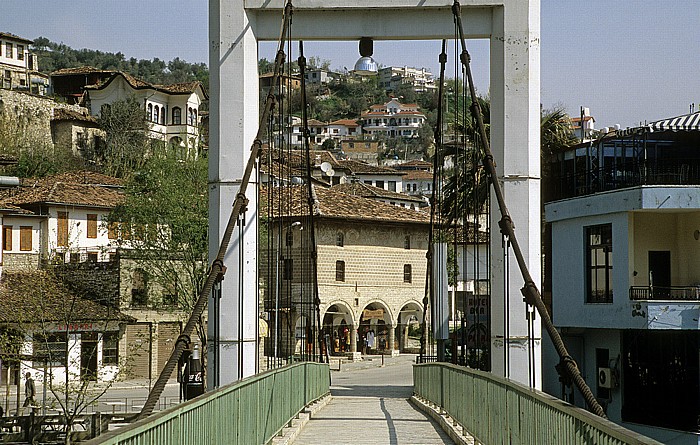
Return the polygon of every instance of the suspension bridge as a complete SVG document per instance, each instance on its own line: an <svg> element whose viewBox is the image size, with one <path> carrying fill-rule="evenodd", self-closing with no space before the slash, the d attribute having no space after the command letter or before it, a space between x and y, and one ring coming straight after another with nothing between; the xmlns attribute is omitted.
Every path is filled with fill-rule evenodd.
<svg viewBox="0 0 700 445"><path fill-rule="evenodd" d="M435 135L434 175L423 300L421 350L398 399L411 401L452 432L452 439L431 436L436 428L421 416L421 428L407 436L398 430L416 422L395 422L392 413L411 417L414 408L390 408L382 393L395 382L374 388L375 404L364 408L369 417L340 415L307 443L341 443L340 430L359 433L353 417L370 422L377 408L384 432L366 443L414 443L555 444L570 443L633 444L656 443L608 422L552 324L540 294L539 83L539 0L392 0L379 4L365 0L210 0L210 94L210 271L194 310L168 362L135 423L96 438L91 443L120 444L273 443L291 425L344 389L331 379L318 284L319 267L315 225L319 191L313 177L306 106L302 106L304 150L296 150L271 135L291 116L283 93L286 68L295 50L302 80L301 101L305 104L303 41L320 40L442 40L439 104L444 104L445 62L449 56L459 63L455 73L459 93L453 98L454 122L445 122L440 105ZM471 347L484 371L446 362L444 343L448 337L445 297L449 244L468 243L482 230L490 240L485 260L474 262L487 265L488 335ZM153 415L154 405L187 345L195 325L208 305L208 393L176 407ZM544 327L560 357L562 381L575 386L583 394L590 413L541 393L541 331ZM490 128L488 132L472 80L467 40L473 37L490 39ZM276 41L278 48L273 75L273 88L259 109L257 46L259 41ZM263 373L258 355L260 292L274 328L273 364ZM292 271L282 259L293 259L298 279L281 279ZM291 350L297 362L283 365L277 359ZM295 351L295 329L303 330L303 346ZM449 174L444 167L447 156L454 160L456 174ZM468 363L466 351L450 356L454 362ZM289 235L296 224L305 227L302 235ZM301 238L299 250L289 252L296 236ZM257 172L262 166L268 171L265 184ZM356 320L349 316L349 327L357 329ZM318 411L332 417L329 406ZM452 181L452 195L443 185Z"/></svg>

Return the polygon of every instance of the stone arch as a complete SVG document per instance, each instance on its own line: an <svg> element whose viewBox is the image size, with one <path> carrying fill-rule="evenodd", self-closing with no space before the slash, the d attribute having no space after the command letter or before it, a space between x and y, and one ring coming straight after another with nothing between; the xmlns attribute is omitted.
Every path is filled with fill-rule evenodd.
<svg viewBox="0 0 700 445"><path fill-rule="evenodd" d="M368 301L363 308L359 318L358 339L359 337L358 349L365 354L371 354L382 353L393 350L394 336L394 319L389 305L385 302L379 299Z"/></svg>
<svg viewBox="0 0 700 445"><path fill-rule="evenodd" d="M421 303L416 300L411 300L403 302L397 315L396 336L399 352L419 352L419 344L415 344L409 336L410 332L415 329L416 325L420 326L423 318L423 307Z"/></svg>
<svg viewBox="0 0 700 445"><path fill-rule="evenodd" d="M341 355L355 352L355 338L354 331L357 326L355 319L355 315L351 307L345 301L337 300L330 303L322 311L322 333L324 337L328 339L330 352L333 355Z"/></svg>

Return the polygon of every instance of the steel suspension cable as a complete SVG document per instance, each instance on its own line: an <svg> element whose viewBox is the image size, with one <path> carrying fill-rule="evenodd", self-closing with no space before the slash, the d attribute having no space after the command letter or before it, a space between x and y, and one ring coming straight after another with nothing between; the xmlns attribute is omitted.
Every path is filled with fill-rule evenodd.
<svg viewBox="0 0 700 445"><path fill-rule="evenodd" d="M186 324L176 342L174 349L149 394L144 406L138 416L137 420L143 419L152 413L183 352L190 342L190 337L194 331L197 322L204 310L215 283L221 281L225 272L224 259L234 228L245 211L249 202L245 195L253 171L262 147L262 139L264 135L267 121L275 102L272 92L279 79L280 70L285 58L283 49L287 30L291 25L291 20L293 12L292 1L288 0L285 6L281 28L278 50L276 55L273 73L272 88L268 94L259 123L257 135L252 145L250 154L232 210L219 246L216 258L212 261L209 272Z"/></svg>
<svg viewBox="0 0 700 445"><path fill-rule="evenodd" d="M504 196L498 178L480 107L478 103L470 66L470 56L466 48L459 1L455 0L452 7L452 11L458 26L459 35L462 51L460 55L460 60L465 69L468 80L471 99L471 111L477 120L478 128L484 150L483 163L488 172L499 207L502 218L498 223L502 233L508 236L522 276L524 281L524 286L521 290L524 296L526 303L535 307L539 313L545 328L550 336L563 365L572 381L582 394L590 410L601 417L607 418L603 409L584 380L575 361L569 354L559 333L553 323L541 296L538 288L531 276L515 234L514 225L506 204Z"/></svg>
<svg viewBox="0 0 700 445"><path fill-rule="evenodd" d="M422 320L420 356L421 360L426 354L428 337L427 316L427 311L429 303L432 309L434 295L432 283L433 274L432 273L434 248L433 250L434 239L435 221L437 205L436 192L438 183L437 178L438 174L441 170L441 157L443 141L443 134L442 130L443 120L442 105L444 98L444 77L445 65L447 61L446 46L446 40L442 39L442 50L439 56L440 70L438 97L437 119L436 127L434 131L435 149L433 160L433 172L432 191L430 201L431 208L428 247L426 254L427 262L425 289L423 301L423 315Z"/></svg>
<svg viewBox="0 0 700 445"><path fill-rule="evenodd" d="M299 41L299 48L300 54L298 60L299 70L300 68L302 120L304 148L306 157L306 163L305 168L308 196L308 204L310 229L309 231L312 267L313 302L318 332L317 335L320 362L324 362L324 354L327 363L329 363L328 350L329 346L327 343L325 348L322 347L322 329L320 317L320 301L317 276L318 270L317 258L318 254L315 237L315 227L314 222L315 204L316 200L313 189L312 182L312 173L310 157L310 132L308 126L307 100L305 78L306 60L303 53L303 42Z"/></svg>

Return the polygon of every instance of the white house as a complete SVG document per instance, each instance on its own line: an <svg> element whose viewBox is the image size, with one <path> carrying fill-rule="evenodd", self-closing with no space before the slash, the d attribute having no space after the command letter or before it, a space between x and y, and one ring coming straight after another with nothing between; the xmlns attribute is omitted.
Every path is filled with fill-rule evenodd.
<svg viewBox="0 0 700 445"><path fill-rule="evenodd" d="M116 72L102 83L85 87L92 116L99 115L103 107L109 106L113 102L135 96L142 101L147 117L150 129L150 136L155 139L159 139L173 145L194 148L200 146L200 107L207 95L199 81L166 85L156 85L135 78L127 73Z"/></svg>
<svg viewBox="0 0 700 445"><path fill-rule="evenodd" d="M385 104L372 105L369 111L362 113L360 120L363 132L375 137L381 135L392 138L397 137L413 138L418 137L418 131L422 125L426 122L426 118L424 114L420 112L417 104L402 104L395 98L393 98Z"/></svg>
<svg viewBox="0 0 700 445"><path fill-rule="evenodd" d="M415 92L422 92L433 91L437 89L433 75L427 68L416 68L404 66L402 67L387 67L383 68L378 71L378 81L379 87L383 88L388 91L396 91L402 85L409 85Z"/></svg>
<svg viewBox="0 0 700 445"><path fill-rule="evenodd" d="M9 89L14 89L28 91L37 94L44 94L49 83L48 76L39 72L37 56L29 52L29 47L33 42L30 40L5 32L0 32L0 88Z"/></svg>
<svg viewBox="0 0 700 445"><path fill-rule="evenodd" d="M551 254L544 253L551 266L552 317L572 356L578 363L584 377L611 420L665 443L696 444L700 411L700 158L700 114L694 113L628 130L624 136L608 137L557 155L551 165L553 198L545 207L546 221L551 224ZM544 357L544 390L582 406L581 394L563 388L553 367L559 362L551 347Z"/></svg>
<svg viewBox="0 0 700 445"><path fill-rule="evenodd" d="M400 172L391 168L387 167L372 165L359 161L351 159L337 161L340 167L350 170L349 176L355 180L378 188L387 190L391 192L399 192L403 190L403 177L406 172Z"/></svg>

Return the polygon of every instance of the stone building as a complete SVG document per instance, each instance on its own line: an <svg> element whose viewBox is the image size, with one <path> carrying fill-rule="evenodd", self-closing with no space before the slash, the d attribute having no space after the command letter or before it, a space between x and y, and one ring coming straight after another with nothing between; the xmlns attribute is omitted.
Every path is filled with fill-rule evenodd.
<svg viewBox="0 0 700 445"><path fill-rule="evenodd" d="M331 354L354 356L363 353L381 353L394 354L410 348L408 341L408 326L422 322L429 226L429 214L329 189L315 187L315 201L314 230L318 255L318 289L320 301L320 322ZM268 229L270 249L260 253L261 274L270 334L266 339L266 353L272 356L276 327L280 329L278 356L286 357L303 352L304 344L310 342L306 327L315 324L310 318L314 315L303 304L303 287L309 283L309 268L304 265L309 252L304 236L308 236L308 214L300 187L274 188L272 202L277 193L297 194L294 206L279 219L273 212ZM261 202L267 202L268 190L263 188ZM281 233L284 239L275 238L274 233ZM281 320L274 321L278 313Z"/></svg>

